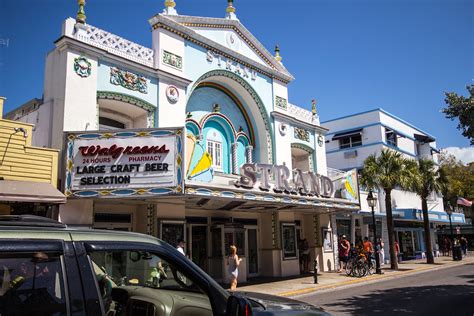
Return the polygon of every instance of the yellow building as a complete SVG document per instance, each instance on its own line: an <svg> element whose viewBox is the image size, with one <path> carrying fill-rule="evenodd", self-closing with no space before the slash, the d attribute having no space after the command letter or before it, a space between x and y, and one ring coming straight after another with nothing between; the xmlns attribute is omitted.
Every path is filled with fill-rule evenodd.
<svg viewBox="0 0 474 316"><path fill-rule="evenodd" d="M65 196L57 190L58 168L58 150L46 148L31 147L34 125L20 122L2 119L4 98L0 96L0 215L13 214L26 214L57 217L57 205L66 202Z"/></svg>

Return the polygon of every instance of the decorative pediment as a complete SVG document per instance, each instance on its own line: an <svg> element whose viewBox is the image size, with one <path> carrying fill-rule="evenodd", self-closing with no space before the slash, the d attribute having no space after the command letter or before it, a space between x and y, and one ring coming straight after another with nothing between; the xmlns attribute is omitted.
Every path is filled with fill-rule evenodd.
<svg viewBox="0 0 474 316"><path fill-rule="evenodd" d="M218 50L223 49L232 53L237 58L243 61L247 60L251 60L253 64L257 65L265 71L269 69L283 77L283 81L292 81L293 77L281 63L277 61L273 55L237 20L218 18L197 17L177 15L158 15L149 20L150 24L155 28L165 25L169 27L176 27L177 31L186 30L186 35L193 38L195 40L205 42Z"/></svg>

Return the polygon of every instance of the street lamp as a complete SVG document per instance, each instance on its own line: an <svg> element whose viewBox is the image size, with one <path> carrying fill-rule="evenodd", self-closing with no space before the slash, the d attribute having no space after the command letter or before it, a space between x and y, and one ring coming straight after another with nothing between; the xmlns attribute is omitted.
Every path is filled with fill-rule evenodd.
<svg viewBox="0 0 474 316"><path fill-rule="evenodd" d="M382 274L382 272L380 266L380 258L377 250L380 250L378 246L377 245L377 239L376 222L374 210L375 207L377 202L377 198L373 195L373 191L369 189L369 193L367 197L367 202L372 212L372 217L374 233L374 238L373 236L374 242L375 251L376 269L376 274Z"/></svg>
<svg viewBox="0 0 474 316"><path fill-rule="evenodd" d="M454 237L453 233L452 220L451 218L453 211L452 209L448 204L446 208L446 213L447 213L449 217L450 227L450 234L452 246L451 247L453 260L456 260L456 258L454 250Z"/></svg>

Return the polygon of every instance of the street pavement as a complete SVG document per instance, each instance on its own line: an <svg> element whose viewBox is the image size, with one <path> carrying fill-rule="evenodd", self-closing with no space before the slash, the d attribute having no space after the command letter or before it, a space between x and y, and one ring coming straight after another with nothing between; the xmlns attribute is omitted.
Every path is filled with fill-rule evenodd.
<svg viewBox="0 0 474 316"><path fill-rule="evenodd" d="M384 275L373 275L361 278L348 277L345 273L327 272L322 272L318 274L318 284L314 284L313 277L308 275L304 276L283 278L265 277L252 280L252 283L243 284L239 284L238 291L255 292L270 294L281 296L292 297L317 291L318 292L344 287L356 286L360 284L365 284L384 281L409 275L412 275L429 271L436 271L450 267L467 264L474 264L474 257L472 253L461 261L453 261L451 257L443 257L435 258L437 264L431 265L426 264L426 260L420 260L406 261L399 264L399 271L390 270L388 265L383 266Z"/></svg>
<svg viewBox="0 0 474 316"><path fill-rule="evenodd" d="M345 286L329 291L320 291L293 297L299 300L322 307L333 315L398 315L402 314L415 315L448 315L453 316L474 315L474 262L462 265L452 265L446 268L417 273L408 274L380 282L364 284L359 282L356 286Z"/></svg>

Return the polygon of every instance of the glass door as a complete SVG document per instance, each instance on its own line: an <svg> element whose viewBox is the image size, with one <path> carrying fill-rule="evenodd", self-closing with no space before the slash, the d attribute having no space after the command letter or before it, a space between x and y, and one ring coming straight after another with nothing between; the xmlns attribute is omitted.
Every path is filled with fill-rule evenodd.
<svg viewBox="0 0 474 316"><path fill-rule="evenodd" d="M215 279L220 281L223 277L223 242L222 244L223 238L223 225L218 225L211 228L211 247L210 251L211 257L209 261L209 274Z"/></svg>
<svg viewBox="0 0 474 316"><path fill-rule="evenodd" d="M247 242L248 270L248 274L251 275L257 275L259 271L258 260L258 245L257 232L257 228L248 228L247 231Z"/></svg>
<svg viewBox="0 0 474 316"><path fill-rule="evenodd" d="M208 272L209 267L208 266L207 243L207 225L191 225L191 246L190 253L192 261L205 271Z"/></svg>

